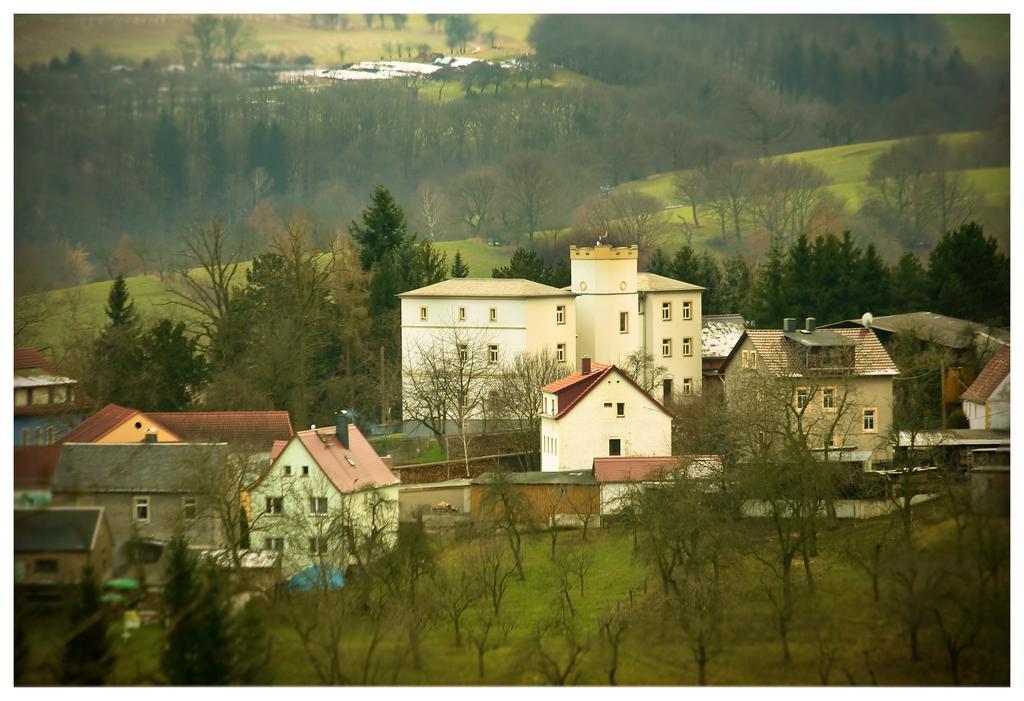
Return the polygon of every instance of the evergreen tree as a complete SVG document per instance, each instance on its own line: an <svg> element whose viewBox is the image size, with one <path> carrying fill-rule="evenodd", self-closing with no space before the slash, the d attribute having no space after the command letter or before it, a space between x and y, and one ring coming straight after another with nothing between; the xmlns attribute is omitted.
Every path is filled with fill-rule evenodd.
<svg viewBox="0 0 1024 701"><path fill-rule="evenodd" d="M183 537L177 536L168 544L168 561L164 597L166 619L166 642L161 663L164 674L171 685L225 685L233 681L235 645L231 635L231 622L223 573L212 562L199 565Z"/></svg>
<svg viewBox="0 0 1024 701"><path fill-rule="evenodd" d="M388 253L374 268L370 284L370 301L371 313L375 314L394 309L399 305L398 294L442 281L446 278L448 271L446 256L435 248L429 241L418 241L415 236L406 236L398 248Z"/></svg>
<svg viewBox="0 0 1024 701"><path fill-rule="evenodd" d="M105 311L112 327L134 327L138 320L126 283L122 275L118 275L115 280L109 292Z"/></svg>
<svg viewBox="0 0 1024 701"><path fill-rule="evenodd" d="M104 615L93 568L88 564L83 570L78 586L77 595L71 611L69 623L70 631L64 646L59 680L61 685L82 686L98 686L104 683L112 667L113 659L107 635L107 621Z"/></svg>
<svg viewBox="0 0 1024 701"><path fill-rule="evenodd" d="M548 267L535 251L518 247L513 254L508 265L492 269L492 278L525 279L544 284L550 275Z"/></svg>
<svg viewBox="0 0 1024 701"><path fill-rule="evenodd" d="M890 276L890 287L891 313L903 313L926 310L931 306L929 294L929 282L928 273L921 263L919 258L913 252L906 252L898 261Z"/></svg>
<svg viewBox="0 0 1024 701"><path fill-rule="evenodd" d="M869 244L855 272L856 281L853 299L859 306L860 313L869 311L877 315L889 314L891 305L890 296L892 289L891 273L888 267L879 255L873 243ZM855 318L859 315L856 310L848 318Z"/></svg>
<svg viewBox="0 0 1024 701"><path fill-rule="evenodd" d="M981 226L971 221L952 231L946 232L931 253L929 261L929 275L934 311L954 317L1006 327L1010 322L1010 267L1008 258L998 251L998 244L993 237L986 238Z"/></svg>
<svg viewBox="0 0 1024 701"><path fill-rule="evenodd" d="M670 276L671 262L668 256L658 247L652 254L646 267L647 271L654 274L665 276Z"/></svg>
<svg viewBox="0 0 1024 701"><path fill-rule="evenodd" d="M741 255L737 254L727 259L724 265L722 291L720 306L720 313L731 314L742 314L748 305L748 300L751 283L751 273L750 269Z"/></svg>
<svg viewBox="0 0 1024 701"><path fill-rule="evenodd" d="M361 214L362 223L352 222L350 228L353 238L360 247L363 269L368 271L376 263L386 257L388 253L400 246L406 236L407 227L404 213L395 201L388 190L382 186L377 186L373 193L371 206L365 209Z"/></svg>
<svg viewBox="0 0 1024 701"><path fill-rule="evenodd" d="M204 381L206 374L205 360L199 349L197 339L186 337L184 321L175 323L168 319L161 319L148 330L142 340L146 380L147 397L141 408L152 411L181 411L189 405Z"/></svg>
<svg viewBox="0 0 1024 701"><path fill-rule="evenodd" d="M810 278L815 257L812 253L812 247L805 235L800 235L792 243L785 258L785 266L780 288L772 293L780 304L781 315L776 314L777 318L769 324L769 328L780 325L783 317L788 316L798 317L807 316L816 316L816 312L808 311L817 304L813 282Z"/></svg>
<svg viewBox="0 0 1024 701"><path fill-rule="evenodd" d="M459 251L456 251L452 266L451 275L452 278L464 278L468 277L469 271L469 267L464 262Z"/></svg>
<svg viewBox="0 0 1024 701"><path fill-rule="evenodd" d="M756 274L749 299L749 306L743 315L758 328L772 328L781 327L782 319L787 315L788 297L785 285L787 274L784 258L780 243L774 243L769 250L767 259L757 267Z"/></svg>

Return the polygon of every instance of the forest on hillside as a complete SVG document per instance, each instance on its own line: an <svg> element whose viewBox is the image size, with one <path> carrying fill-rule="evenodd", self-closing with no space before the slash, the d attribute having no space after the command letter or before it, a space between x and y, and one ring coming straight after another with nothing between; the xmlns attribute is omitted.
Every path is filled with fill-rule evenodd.
<svg viewBox="0 0 1024 701"><path fill-rule="evenodd" d="M301 211L316 245L329 243L357 217L374 187L384 185L408 213L412 231L427 239L491 238L531 244L542 232L570 227L584 231L601 190L658 173L694 169L714 174L726 200L731 165L749 159L864 141L967 131L983 133L974 145L941 161L891 158L902 179L929 180L933 185L892 205L899 216L838 219L832 233L852 224L855 234L903 236L923 256L952 222L941 216L922 218L920 200L957 201L947 178L928 178L935 171L1008 165L1009 66L995 61L969 61L933 16L733 16L551 16L539 16L528 35L533 51L505 69L492 63L410 79L342 82L315 86L286 84L246 61L257 58L261 47L213 45L208 59L175 71L159 58L128 62L102 52L72 53L14 71L16 293L28 293L178 266L184 231L217 217L250 257L265 249L274 225ZM628 216L614 211L597 222ZM748 213L754 229L766 228Z"/></svg>

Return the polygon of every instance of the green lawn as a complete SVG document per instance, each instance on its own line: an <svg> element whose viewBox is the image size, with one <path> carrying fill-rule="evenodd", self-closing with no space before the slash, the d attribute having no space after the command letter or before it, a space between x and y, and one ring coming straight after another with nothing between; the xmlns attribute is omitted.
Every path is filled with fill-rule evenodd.
<svg viewBox="0 0 1024 701"><path fill-rule="evenodd" d="M188 15L127 15L15 15L14 50L16 64L25 67L34 62L47 62L54 56L65 57L72 47L86 54L98 46L114 57L135 61L151 58L181 61L175 42L186 32ZM345 46L345 62L380 59L385 54L384 44L397 42L415 47L426 43L432 52L447 52L443 30L431 32L424 15L410 15L403 31L395 31L390 18L386 20L386 29L381 29L375 16L373 28L367 29L363 14L350 14L348 30L335 30L310 26L309 15L252 15L247 18L253 30L253 36L247 51L259 51L269 55L282 54L293 59L301 55L309 55L317 64L336 64L339 60L338 45ZM528 14L473 15L480 32L496 29L496 49L491 49L483 40L471 42L468 49L475 58L497 58L521 54L529 49L525 39L535 16Z"/></svg>
<svg viewBox="0 0 1024 701"><path fill-rule="evenodd" d="M893 615L894 586L889 578L882 579L882 602L872 601L869 577L850 562L846 549L888 526L886 520L841 523L838 529L820 533L818 555L812 560L817 596L809 594L799 562L794 576L796 612L791 635L792 663L784 664L771 610L761 584L771 580L768 569L750 553L770 556L771 536L767 524L749 519L738 526L745 546L728 557L721 570L726 598L721 650L708 667L709 683L721 685L820 685L817 630L823 630L837 651L829 683L868 685L874 680L880 685L949 685L943 648L934 625L926 624L921 634L922 661L910 662L908 646ZM554 567L548 558L548 541L545 534L535 534L525 539L525 581L513 580L502 607L516 625L504 643L487 655L485 679L477 678L475 653L468 644L456 648L451 629L442 622L428 629L424 642L424 667L416 670L400 652L401 635L392 629L377 652L380 668L370 683L411 685L544 684L526 643L537 626L551 618L558 609ZM576 626L587 650L582 663L581 684L607 684L608 650L597 639L598 620L614 609L636 612L642 600L661 586L656 575L633 556L632 537L626 529L592 529L583 543L578 531L562 532L558 541L587 549L593 560L582 597L577 597ZM697 671L685 641L669 617L635 618L621 649L618 677L619 684L693 685ZM1009 681L1008 599L1005 630L988 629L963 656L963 683L1006 685ZM317 683L297 637L268 606L274 653L273 675L275 684L294 685ZM154 680L160 637L158 628L148 627L121 648L115 682L130 684ZM929 559L953 566L954 525L935 506L924 505L915 512L917 548ZM35 667L28 680L41 684L50 678L44 660L55 660L59 625L39 625L32 636ZM354 620L343 657L346 673L357 674L367 647L365 621ZM457 563L460 549L474 547L472 542L448 542L447 558ZM1004 568L1002 575L1008 593L1008 571ZM466 621L471 625L475 614L471 608ZM1008 521L1000 521L998 527L1008 529Z"/></svg>

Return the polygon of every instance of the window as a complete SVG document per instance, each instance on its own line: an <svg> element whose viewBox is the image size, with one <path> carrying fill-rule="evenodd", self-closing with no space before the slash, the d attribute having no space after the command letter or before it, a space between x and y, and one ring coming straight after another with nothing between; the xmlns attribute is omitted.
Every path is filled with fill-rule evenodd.
<svg viewBox="0 0 1024 701"><path fill-rule="evenodd" d="M285 465L283 469L285 477L286 476L291 476L292 473L292 469L290 465Z"/></svg>
<svg viewBox="0 0 1024 701"><path fill-rule="evenodd" d="M428 320L428 308L425 306L420 306L420 321L424 321Z"/></svg>
<svg viewBox="0 0 1024 701"><path fill-rule="evenodd" d="M692 356L692 338L684 338L682 342L682 352L683 356L688 357Z"/></svg>
<svg viewBox="0 0 1024 701"><path fill-rule="evenodd" d="M692 378L684 378L682 386L682 393L684 396L688 396L692 395Z"/></svg>
<svg viewBox="0 0 1024 701"><path fill-rule="evenodd" d="M662 341L662 357L671 357L672 351L672 342L671 338L663 338Z"/></svg>
<svg viewBox="0 0 1024 701"><path fill-rule="evenodd" d="M53 445L56 441L56 431L55 427L51 425L47 429L47 441L49 445Z"/></svg>
<svg viewBox="0 0 1024 701"><path fill-rule="evenodd" d="M628 312L619 312L619 333L628 333L629 328Z"/></svg>
<svg viewBox="0 0 1024 701"><path fill-rule="evenodd" d="M835 402L835 388L831 387L825 387L822 391L822 407L824 411L835 411L836 407Z"/></svg>
<svg viewBox="0 0 1024 701"><path fill-rule="evenodd" d="M182 513L185 520L191 521L197 519L197 500L193 497L182 497Z"/></svg>
<svg viewBox="0 0 1024 701"><path fill-rule="evenodd" d="M28 388L26 392L26 404L31 405L33 404L34 393L33 388Z"/></svg>
<svg viewBox="0 0 1024 701"><path fill-rule="evenodd" d="M22 444L27 445L31 445L31 431L27 428L23 428L21 432Z"/></svg>
<svg viewBox="0 0 1024 701"><path fill-rule="evenodd" d="M566 354L566 344L562 343L556 345L556 350L557 362L564 363Z"/></svg>
<svg viewBox="0 0 1024 701"><path fill-rule="evenodd" d="M565 324L565 305L557 305L556 308L556 324Z"/></svg>
<svg viewBox="0 0 1024 701"><path fill-rule="evenodd" d="M688 301L682 303L683 319L686 320L690 320L692 317L692 303Z"/></svg>
<svg viewBox="0 0 1024 701"><path fill-rule="evenodd" d="M327 543L326 538L309 538L309 551L311 555L319 555L326 554L327 550Z"/></svg>
<svg viewBox="0 0 1024 701"><path fill-rule="evenodd" d="M750 353L747 351L741 351L741 368L746 369L750 368Z"/></svg>
<svg viewBox="0 0 1024 701"><path fill-rule="evenodd" d="M266 497L266 513L269 515L278 515L283 514L283 497Z"/></svg>
<svg viewBox="0 0 1024 701"><path fill-rule="evenodd" d="M458 312L458 317L459 321L465 321L466 319L466 308L464 307L459 307Z"/></svg>
<svg viewBox="0 0 1024 701"><path fill-rule="evenodd" d="M673 391L673 379L663 379L662 383L663 385L663 400L667 400L670 399Z"/></svg>
<svg viewBox="0 0 1024 701"><path fill-rule="evenodd" d="M803 387L796 388L796 408L801 411L807 407L809 400L810 392L809 388Z"/></svg>
<svg viewBox="0 0 1024 701"><path fill-rule="evenodd" d="M863 432L868 433L877 433L877 408L866 408L862 410L862 418Z"/></svg>
<svg viewBox="0 0 1024 701"><path fill-rule="evenodd" d="M135 522L139 522L148 523L150 520L150 501L149 497L133 497L133 513Z"/></svg>
<svg viewBox="0 0 1024 701"><path fill-rule="evenodd" d="M47 403L52 404L54 403L54 396L55 396L54 392L55 388L51 386L47 390Z"/></svg>
<svg viewBox="0 0 1024 701"><path fill-rule="evenodd" d="M460 344L458 347L459 358L460 362L466 362L468 359L468 346L464 344Z"/></svg>
<svg viewBox="0 0 1024 701"><path fill-rule="evenodd" d="M616 403L616 416L621 418L625 416L625 404L621 402Z"/></svg>
<svg viewBox="0 0 1024 701"><path fill-rule="evenodd" d="M489 322L493 322L497 321L497 309L492 307L493 308L489 308Z"/></svg>
<svg viewBox="0 0 1024 701"><path fill-rule="evenodd" d="M671 320L671 302L663 302L661 305L661 316L662 320Z"/></svg>
<svg viewBox="0 0 1024 701"><path fill-rule="evenodd" d="M303 465L302 468L302 476L304 477L308 477L309 475L309 466L307 465Z"/></svg>
<svg viewBox="0 0 1024 701"><path fill-rule="evenodd" d="M39 574L56 574L59 570L59 564L57 559L37 559L35 562L35 572Z"/></svg>
<svg viewBox="0 0 1024 701"><path fill-rule="evenodd" d="M617 438L612 438L614 439L609 439L609 456L621 456L621 439Z"/></svg>
<svg viewBox="0 0 1024 701"><path fill-rule="evenodd" d="M309 500L310 514L322 515L327 513L328 507L328 499L325 497L310 497Z"/></svg>
<svg viewBox="0 0 1024 701"><path fill-rule="evenodd" d="M831 431L826 438L826 448L830 448L835 447L834 435Z"/></svg>
<svg viewBox="0 0 1024 701"><path fill-rule="evenodd" d="M279 537L277 538L265 538L264 545L264 549L280 552L284 552L284 539Z"/></svg>
<svg viewBox="0 0 1024 701"><path fill-rule="evenodd" d="M488 345L488 359L489 363L494 364L498 362L498 345Z"/></svg>

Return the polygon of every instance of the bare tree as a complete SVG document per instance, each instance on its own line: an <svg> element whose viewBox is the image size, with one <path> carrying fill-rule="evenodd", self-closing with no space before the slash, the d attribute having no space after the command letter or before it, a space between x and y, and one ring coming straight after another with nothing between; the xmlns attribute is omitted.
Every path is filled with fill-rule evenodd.
<svg viewBox="0 0 1024 701"><path fill-rule="evenodd" d="M448 421L457 428L462 444L466 478L470 476L469 468L471 431L470 421L482 418L489 392L500 366L493 355L497 350L491 347L489 338L479 331L460 326L452 320L449 325L437 330L426 342L414 343L406 352L403 380L404 417L418 421L430 430L442 445Z"/></svg>
<svg viewBox="0 0 1024 701"><path fill-rule="evenodd" d="M476 611L477 615L470 619L467 635L477 655L478 679L483 680L485 676L485 657L487 653L499 647L504 643L515 626L515 622L511 618L489 611Z"/></svg>
<svg viewBox="0 0 1024 701"><path fill-rule="evenodd" d="M432 579L434 597L452 626L457 648L462 646L462 622L464 614L483 596L484 592L480 578L475 576L471 568L469 559L464 555L456 572L453 568L438 568Z"/></svg>
<svg viewBox="0 0 1024 701"><path fill-rule="evenodd" d="M515 572L520 580L524 580L522 532L531 526L530 504L527 497L512 481L509 473L503 471L490 472L481 501L482 516L488 519L495 529L504 534L513 557Z"/></svg>
<svg viewBox="0 0 1024 701"><path fill-rule="evenodd" d="M510 562L504 546L495 538L481 538L466 561L473 580L488 599L496 618L500 613L502 602L511 579L515 575L517 570L515 561Z"/></svg>
<svg viewBox="0 0 1024 701"><path fill-rule="evenodd" d="M497 382L493 386L494 393L492 407L497 418L515 431L515 442L520 452L527 452L531 454L529 462L533 465L539 446L540 425L541 421L539 413L541 399L539 389L573 371L572 365L560 361L548 348L544 350L517 354L511 361L503 365Z"/></svg>
<svg viewBox="0 0 1024 701"><path fill-rule="evenodd" d="M550 684L556 686L576 685L582 673L582 664L589 652L591 643L590 638L581 636L577 623L563 613L558 618L537 627L529 639L527 645L527 653L533 660L545 680Z"/></svg>
<svg viewBox="0 0 1024 701"><path fill-rule="evenodd" d="M488 167L468 171L456 179L452 186L452 193L457 205L459 216L471 235L479 237L486 231L494 218L501 181L497 172Z"/></svg>
<svg viewBox="0 0 1024 701"><path fill-rule="evenodd" d="M651 353L646 353L641 349L637 349L626 358L621 369L625 372L643 389L649 393L653 393L655 389L660 387L663 379L668 374L668 367L656 364L654 357Z"/></svg>
<svg viewBox="0 0 1024 701"><path fill-rule="evenodd" d="M793 162L782 159L768 159L755 164L753 171L748 206L754 222L764 227L772 243L777 239L784 242L789 237L795 237L805 234L811 217L826 195L824 188L829 182L827 175L819 169L804 162Z"/></svg>
<svg viewBox="0 0 1024 701"><path fill-rule="evenodd" d="M762 156L767 156L770 146L784 139L795 130L800 123L800 117L796 110L783 100L780 96L770 93L746 93L740 97L736 112L737 118L736 130L745 138L758 146Z"/></svg>
<svg viewBox="0 0 1024 701"><path fill-rule="evenodd" d="M627 633L631 629L632 619L632 611L623 610L621 603L616 605L615 611L609 613L600 620L599 625L600 640L607 653L607 660L608 682L610 686L616 686L621 646Z"/></svg>
<svg viewBox="0 0 1024 701"><path fill-rule="evenodd" d="M662 203L656 198L635 190L628 190L624 192L616 192L591 198L577 210L574 227L577 234L597 239L606 236L610 245L636 245L643 249L656 247L667 233L664 221Z"/></svg>
<svg viewBox="0 0 1024 701"><path fill-rule="evenodd" d="M560 197L561 179L553 165L543 155L525 152L513 156L503 164L502 169L505 196L508 202L511 220L519 233L525 231L532 243L534 233L547 221Z"/></svg>
<svg viewBox="0 0 1024 701"><path fill-rule="evenodd" d="M698 208L704 201L707 190L707 177L705 172L697 169L692 169L678 174L674 181L674 190L676 197L691 207L693 227L700 227L700 222L698 216Z"/></svg>
<svg viewBox="0 0 1024 701"><path fill-rule="evenodd" d="M717 160L709 169L706 187L709 206L720 218L723 240L727 221L731 222L737 243L741 243L741 223L749 208L748 200L749 196L751 167L749 163L726 157Z"/></svg>

